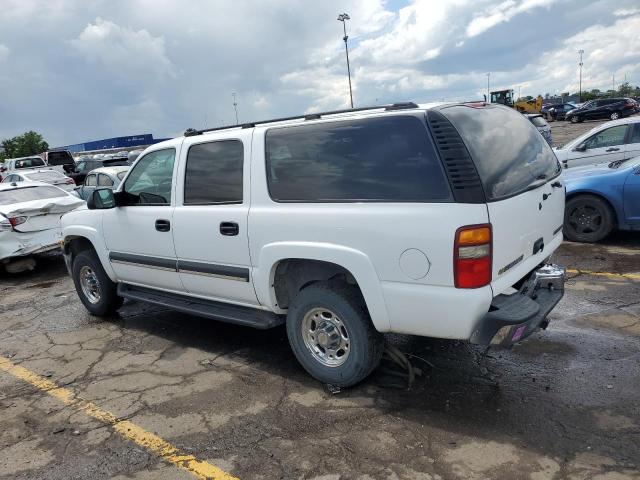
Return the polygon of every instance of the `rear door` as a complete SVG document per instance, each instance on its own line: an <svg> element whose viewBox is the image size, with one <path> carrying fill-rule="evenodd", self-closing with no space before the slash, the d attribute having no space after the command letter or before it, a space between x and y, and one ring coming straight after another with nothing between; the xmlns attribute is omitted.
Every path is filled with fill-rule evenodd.
<svg viewBox="0 0 640 480"><path fill-rule="evenodd" d="M559 176L561 168L552 150L528 120L514 111L496 106L477 108L454 106L441 110L450 120L459 132L475 164L484 188L493 238L493 265L492 284L494 294L498 294L519 280L553 251L561 243L564 211L564 190Z"/></svg>
<svg viewBox="0 0 640 480"><path fill-rule="evenodd" d="M177 203L173 218L174 227L173 233L180 277L186 291L191 294L212 299L232 300L242 304L257 305L258 301L251 281L247 221L250 202L250 190L249 186L252 130L234 132L233 137L205 139L201 136L187 137L183 143L182 156L178 173L179 183Z"/></svg>

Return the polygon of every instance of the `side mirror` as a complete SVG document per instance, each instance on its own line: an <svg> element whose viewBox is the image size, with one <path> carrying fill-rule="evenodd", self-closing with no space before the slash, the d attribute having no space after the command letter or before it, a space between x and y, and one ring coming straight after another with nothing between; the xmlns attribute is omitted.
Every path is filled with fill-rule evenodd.
<svg viewBox="0 0 640 480"><path fill-rule="evenodd" d="M587 150L586 144L585 143L581 143L583 144L580 144L573 149L575 151L583 152Z"/></svg>
<svg viewBox="0 0 640 480"><path fill-rule="evenodd" d="M93 191L87 200L87 208L91 210L96 209L110 209L116 207L116 202L112 190L106 188L104 189L98 189Z"/></svg>

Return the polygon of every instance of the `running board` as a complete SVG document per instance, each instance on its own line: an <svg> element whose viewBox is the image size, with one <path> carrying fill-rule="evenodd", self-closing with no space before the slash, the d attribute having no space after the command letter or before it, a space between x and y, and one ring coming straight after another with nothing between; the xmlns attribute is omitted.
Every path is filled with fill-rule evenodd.
<svg viewBox="0 0 640 480"><path fill-rule="evenodd" d="M162 306L185 313L249 327L260 329L268 329L284 323L286 317L268 311L203 299L120 283L117 288L117 294L124 298Z"/></svg>

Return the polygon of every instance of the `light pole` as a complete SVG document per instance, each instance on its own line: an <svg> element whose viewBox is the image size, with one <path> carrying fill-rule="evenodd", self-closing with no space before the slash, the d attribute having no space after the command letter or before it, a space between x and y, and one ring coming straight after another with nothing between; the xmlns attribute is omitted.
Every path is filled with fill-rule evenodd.
<svg viewBox="0 0 640 480"><path fill-rule="evenodd" d="M350 68L348 50L348 36L346 30L346 21L351 19L347 13L343 13L338 16L337 20L342 22L343 24L344 37L343 38L345 44L345 48L347 64L349 84L350 100L351 108L354 108L353 100L351 79L350 74Z"/></svg>
<svg viewBox="0 0 640 480"><path fill-rule="evenodd" d="M579 101L581 104L582 100L582 89L581 85L582 83L582 70L583 62L582 57L583 59L584 50L580 49L578 52L580 56L579 67Z"/></svg>
<svg viewBox="0 0 640 480"><path fill-rule="evenodd" d="M236 96L236 92L232 93L233 99L233 104L235 112L236 124L237 125L239 124L238 117L237 105Z"/></svg>
<svg viewBox="0 0 640 480"><path fill-rule="evenodd" d="M489 103L491 102L490 91L490 72L488 73L486 73L487 79L487 98L489 99Z"/></svg>
<svg viewBox="0 0 640 480"><path fill-rule="evenodd" d="M517 100L519 101L521 97L521 85L518 85L518 96Z"/></svg>

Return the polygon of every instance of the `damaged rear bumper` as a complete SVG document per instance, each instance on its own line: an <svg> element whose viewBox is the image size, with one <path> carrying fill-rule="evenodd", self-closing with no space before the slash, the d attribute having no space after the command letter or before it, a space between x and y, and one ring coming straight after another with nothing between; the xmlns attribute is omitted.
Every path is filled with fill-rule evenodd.
<svg viewBox="0 0 640 480"><path fill-rule="evenodd" d="M555 265L546 265L533 272L518 292L510 295L500 294L493 299L490 310L480 322L470 339L471 343L504 347L509 347L527 337L540 328L545 329L549 323L547 316L564 295L565 268Z"/></svg>

